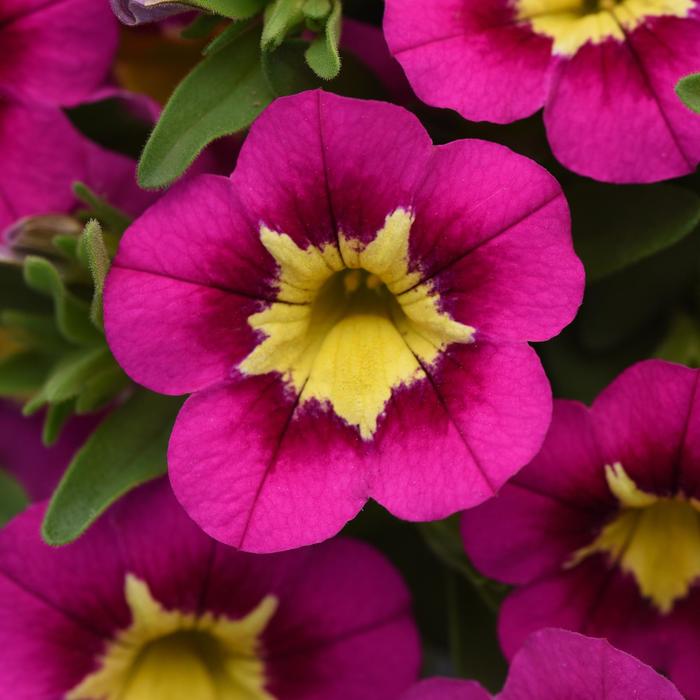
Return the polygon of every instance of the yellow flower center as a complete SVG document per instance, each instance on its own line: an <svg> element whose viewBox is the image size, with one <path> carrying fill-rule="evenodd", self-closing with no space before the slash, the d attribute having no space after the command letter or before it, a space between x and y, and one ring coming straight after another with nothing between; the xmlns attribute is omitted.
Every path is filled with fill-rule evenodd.
<svg viewBox="0 0 700 700"><path fill-rule="evenodd" d="M338 244L301 248L286 234L274 232L263 226L260 233L262 243L279 265L278 292L275 303L249 318L250 325L264 334L265 338L239 367L244 374L257 375L273 372L281 373L299 395L299 406L312 400L330 406L337 415L358 430L363 439L370 440L376 431L378 420L395 388L409 385L426 376L425 371L449 343L471 343L475 330L457 322L440 309L440 300L430 281L422 281L419 272L409 270L409 238L413 218L407 210L399 209L388 216L384 226L370 243L362 244L339 233Z"/></svg>
<svg viewBox="0 0 700 700"><path fill-rule="evenodd" d="M126 598L132 614L132 625L121 632L107 648L96 671L89 675L65 696L69 700L275 700L265 689L265 667L260 655L259 638L277 609L277 599L269 595L245 618L235 620L206 613L202 615L166 610L153 598L147 584L128 574L125 585Z"/></svg>
<svg viewBox="0 0 700 700"><path fill-rule="evenodd" d="M680 496L673 498L656 496L639 490L620 464L616 464L606 467L606 477L611 491L619 501L621 508L616 517L606 525L593 543L576 552L566 567L573 567L590 555L604 553L625 571L633 575L643 596L647 597L661 613L671 612L676 601L685 597L693 584L700 576L700 502Z"/></svg>
<svg viewBox="0 0 700 700"><path fill-rule="evenodd" d="M642 24L647 18L664 16L687 17L694 4L692 0L515 0L516 16L518 20L528 22L535 32L553 39L553 53L566 56L573 55L588 42L599 44L608 39L624 41L626 34Z"/></svg>

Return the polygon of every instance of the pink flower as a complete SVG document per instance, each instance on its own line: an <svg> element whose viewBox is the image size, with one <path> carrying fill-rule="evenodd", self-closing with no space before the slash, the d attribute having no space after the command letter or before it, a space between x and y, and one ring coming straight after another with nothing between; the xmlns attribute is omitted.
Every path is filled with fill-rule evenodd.
<svg viewBox="0 0 700 700"><path fill-rule="evenodd" d="M369 546L346 539L282 555L254 556L213 543L181 510L164 482L158 481L133 493L105 515L81 540L58 550L44 545L38 536L43 508L35 505L0 532L0 695L5 698L88 700L104 699L194 700L246 698L253 700L385 700L397 697L415 680L419 664L419 645L405 586L389 563Z"/></svg>
<svg viewBox="0 0 700 700"><path fill-rule="evenodd" d="M390 49L402 64L417 95L430 104L455 109L467 119L504 123L527 117L544 106L544 119L553 153L568 168L586 176L610 182L652 182L693 172L700 160L700 118L691 114L673 92L679 78L700 70L700 30L698 0L572 0L564 4L555 0L387 0L384 27Z"/></svg>
<svg viewBox="0 0 700 700"><path fill-rule="evenodd" d="M483 573L517 587L502 606L499 623L501 643L507 655L511 657L532 630L554 626L602 637L669 675L690 700L700 699L700 678L697 661L700 645L700 421L698 371L660 361L646 361L627 370L597 398L591 409L575 402L556 402L553 423L540 454L502 490L498 498L463 516L463 534L469 556Z"/></svg>
<svg viewBox="0 0 700 700"><path fill-rule="evenodd" d="M117 48L118 24L105 0L3 0L0 4L0 45L3 49L0 64L0 91L29 102L62 105L75 105L86 99L106 78Z"/></svg>
<svg viewBox="0 0 700 700"><path fill-rule="evenodd" d="M546 629L531 635L514 657L506 684L502 692L494 696L492 700L557 700L562 699L611 700L682 700L682 696L669 681L635 658L613 647L605 640L595 639L558 629ZM477 683L443 679L432 679L419 684L404 696L404 700L490 700L491 696Z"/></svg>
<svg viewBox="0 0 700 700"><path fill-rule="evenodd" d="M23 216L54 213L71 213L80 206L71 189L73 182L82 181L113 204L132 214L140 213L154 198L154 194L141 191L135 182L135 163L130 159L99 147L80 134L58 108L23 104L0 97L0 151L3 157L0 172L0 233Z"/></svg>
<svg viewBox="0 0 700 700"><path fill-rule="evenodd" d="M205 176L173 189L126 231L105 287L106 337L118 362L133 379L155 391L170 394L194 393L180 412L169 445L170 482L189 514L214 538L249 551L275 551L320 541L336 533L372 497L403 519L435 519L486 500L538 450L551 417L550 388L536 355L525 341L549 339L571 320L581 299L583 274L571 245L567 204L556 181L536 164L498 145L467 140L435 148L417 120L400 107L310 92L276 101L253 126L231 179Z"/></svg>

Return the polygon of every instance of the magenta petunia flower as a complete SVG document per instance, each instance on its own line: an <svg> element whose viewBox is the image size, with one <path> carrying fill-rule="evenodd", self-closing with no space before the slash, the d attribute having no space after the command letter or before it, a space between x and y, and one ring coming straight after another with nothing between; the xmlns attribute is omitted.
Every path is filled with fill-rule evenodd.
<svg viewBox="0 0 700 700"><path fill-rule="evenodd" d="M615 648L605 641L558 629L546 629L533 634L514 657L504 689L493 700L630 700L682 700L682 696L669 680L635 658ZM476 683L444 679L432 679L420 683L404 696L404 700L489 700L492 696Z"/></svg>
<svg viewBox="0 0 700 700"><path fill-rule="evenodd" d="M61 549L49 548L38 537L43 507L32 507L0 533L0 696L20 700L59 698L70 700L355 700L389 700L397 697L416 680L419 664L419 646L408 593L398 574L380 554L361 542L340 540L282 555L252 556L214 543L179 508L163 480L136 491L107 513L82 539Z"/></svg>
<svg viewBox="0 0 700 700"><path fill-rule="evenodd" d="M3 399L0 403L0 469L5 469L17 478L33 501L44 499L50 496L73 456L82 445L96 425L99 417L95 416L75 417L68 422L56 444L48 448L43 446L41 439L43 416L38 415L27 418L22 416L20 408Z"/></svg>
<svg viewBox="0 0 700 700"><path fill-rule="evenodd" d="M205 176L170 191L126 232L107 281L105 295L106 335L114 355L130 376L154 391L171 394L194 393L179 414L169 446L169 469L176 494L191 516L214 538L250 551L276 551L322 540L336 533L372 497L403 519L433 519L482 502L536 453L551 417L550 388L536 355L526 341L550 338L572 319L582 295L583 273L571 244L567 205L557 182L539 166L501 146L479 141L462 141L435 148L417 119L400 107L310 92L278 100L254 123L231 179Z"/></svg>
<svg viewBox="0 0 700 700"><path fill-rule="evenodd" d="M82 136L58 108L25 105L0 97L0 151L3 157L0 172L0 233L23 216L54 213L71 213L80 206L71 189L73 182L82 181L113 204L132 214L140 213L154 199L154 195L138 189L135 178L135 161L103 149Z"/></svg>
<svg viewBox="0 0 700 700"><path fill-rule="evenodd" d="M106 78L116 51L118 38L118 24L105 0L3 0L0 4L0 45L3 49L0 64L0 92L9 93L23 100L44 104L73 105L85 100Z"/></svg>
<svg viewBox="0 0 700 700"><path fill-rule="evenodd" d="M600 180L623 183L656 181L692 173L700 160L700 118L692 116L673 92L679 78L700 70L700 12L698 0L432 0L387 0L384 30L391 50L402 64L417 95L430 104L455 109L467 119L505 123L531 115L544 106L544 119L553 153L569 169Z"/></svg>
<svg viewBox="0 0 700 700"><path fill-rule="evenodd" d="M487 575L517 586L502 606L499 623L501 643L507 655L512 655L531 631L552 625L602 637L670 675L683 693L693 700L700 698L700 677L697 661L700 645L700 399L697 389L700 371L660 361L645 361L627 370L597 398L590 410L577 402L556 402L553 423L540 454L502 490L498 498L462 516L466 549L477 567Z"/></svg>

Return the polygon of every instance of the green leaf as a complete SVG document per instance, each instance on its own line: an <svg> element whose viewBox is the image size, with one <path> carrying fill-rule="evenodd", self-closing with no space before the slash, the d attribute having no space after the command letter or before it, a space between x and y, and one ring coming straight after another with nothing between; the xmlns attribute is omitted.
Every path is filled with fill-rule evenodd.
<svg viewBox="0 0 700 700"><path fill-rule="evenodd" d="M339 74L341 67L341 60L339 50L339 45L342 17L342 5L340 0L335 0L332 11L327 21L324 34L316 38L307 49L305 56L309 65L318 76L325 80L331 80Z"/></svg>
<svg viewBox="0 0 700 700"><path fill-rule="evenodd" d="M700 113L700 73L696 73L685 77L678 82L676 86L676 93L686 106L695 113Z"/></svg>
<svg viewBox="0 0 700 700"><path fill-rule="evenodd" d="M639 186L618 186L589 182L578 182L567 191L572 213L574 242L577 252L584 262L588 283L595 282L675 244L694 230L700 221L700 196L676 185L662 184Z"/></svg>
<svg viewBox="0 0 700 700"><path fill-rule="evenodd" d="M81 182L73 182L73 191L75 196L88 206L90 216L98 220L106 229L115 234L121 235L131 223L132 219L126 214L120 210L112 206L105 200L94 193L91 189Z"/></svg>
<svg viewBox="0 0 700 700"><path fill-rule="evenodd" d="M202 149L216 138L237 132L247 127L274 98L262 73L259 48L259 33L250 31L244 34L231 44L208 56L181 82L169 101L144 150L138 169L139 183L146 188L159 188L171 183L190 165Z"/></svg>
<svg viewBox="0 0 700 700"><path fill-rule="evenodd" d="M263 51L270 51L280 46L292 31L302 25L304 19L303 6L303 0L274 0L266 9L264 17L264 26L261 38L261 47Z"/></svg>
<svg viewBox="0 0 700 700"><path fill-rule="evenodd" d="M85 351L80 351L66 356L59 361L47 380L42 392L49 403L59 403L78 396L84 389L91 378L97 373L113 365L114 361L108 349L104 346Z"/></svg>
<svg viewBox="0 0 700 700"><path fill-rule="evenodd" d="M97 220L93 219L88 222L80 239L80 247L84 251L90 273L93 281L94 291L90 311L90 317L95 326L102 330L103 324L103 296L104 284L110 265L110 258L105 244L100 225Z"/></svg>
<svg viewBox="0 0 700 700"><path fill-rule="evenodd" d="M27 284L31 289L49 296L53 299L57 326L64 337L71 342L78 344L94 344L101 341L102 336L90 321L88 305L67 290L56 268L48 260L30 255L25 261L24 268L24 277Z"/></svg>
<svg viewBox="0 0 700 700"><path fill-rule="evenodd" d="M18 480L12 475L4 469L0 468L0 527L4 526L16 515L23 511L27 506L29 502L28 495Z"/></svg>
<svg viewBox="0 0 700 700"><path fill-rule="evenodd" d="M47 543L54 546L66 544L76 539L113 503L135 487L157 477L166 471L166 450L171 430L182 400L158 395L143 391L139 391L108 416L98 427L72 461L52 498L43 523L42 534Z"/></svg>
<svg viewBox="0 0 700 700"><path fill-rule="evenodd" d="M10 357L0 362L0 395L13 397L25 396L39 390L52 366L53 361L45 355L37 352L24 352Z"/></svg>
<svg viewBox="0 0 700 700"><path fill-rule="evenodd" d="M50 405L47 411L43 426L42 439L43 444L48 447L55 443L67 421L73 413L74 403L73 399L60 403Z"/></svg>

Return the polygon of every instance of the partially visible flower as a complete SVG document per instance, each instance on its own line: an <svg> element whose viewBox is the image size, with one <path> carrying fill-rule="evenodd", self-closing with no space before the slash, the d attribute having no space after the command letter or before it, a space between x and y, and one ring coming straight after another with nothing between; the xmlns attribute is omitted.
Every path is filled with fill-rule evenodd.
<svg viewBox="0 0 700 700"><path fill-rule="evenodd" d="M32 501L38 501L49 497L75 453L80 448L96 425L99 418L93 416L72 418L65 427L57 443L50 447L44 447L41 440L43 417L38 414L29 418L22 416L20 408L7 400L0 402L0 468L12 474L23 487Z"/></svg>
<svg viewBox="0 0 700 700"><path fill-rule="evenodd" d="M0 696L7 698L64 698L68 700L353 700L385 700L398 697L416 679L419 663L419 645L406 588L391 565L368 545L343 539L281 555L251 556L217 544L203 534L177 504L162 479L127 496L77 542L56 550L40 541L39 530L43 508L37 505L15 519L0 535Z"/></svg>
<svg viewBox="0 0 700 700"><path fill-rule="evenodd" d="M384 29L391 50L402 64L417 95L431 105L454 108L467 119L503 123L527 117L544 106L544 118L554 155L568 168L586 176L610 182L652 182L692 173L700 160L700 118L692 116L673 91L679 78L700 70L700 11L697 0L467 0L387 0Z"/></svg>
<svg viewBox="0 0 700 700"><path fill-rule="evenodd" d="M159 21L173 15L192 10L192 6L170 2L166 0L110 0L111 7L118 19L126 25L135 25L139 24Z"/></svg>
<svg viewBox="0 0 700 700"><path fill-rule="evenodd" d="M3 0L0 4L0 45L3 49L0 64L0 92L8 93L19 99L36 103L60 105L74 105L86 100L106 79L116 51L118 38L118 25L105 0L66 0L47 2L43 0Z"/></svg>
<svg viewBox="0 0 700 700"><path fill-rule="evenodd" d="M81 135L71 124L65 115L57 108L23 104L0 97L0 151L3 157L0 172L0 234L22 217L39 214L70 214L80 206L71 188L74 181L82 181L113 204L131 214L139 214L156 196L138 189L135 178L135 162L127 157L105 150Z"/></svg>
<svg viewBox="0 0 700 700"><path fill-rule="evenodd" d="M546 629L531 635L513 659L505 687L492 700L642 700L682 700L682 696L669 680L635 658L615 648L603 639L595 639L558 629ZM476 683L442 679L432 679L419 684L404 696L404 700L489 700L492 696Z"/></svg>
<svg viewBox="0 0 700 700"><path fill-rule="evenodd" d="M252 551L276 551L322 540L334 534L372 497L405 519L431 520L484 501L538 451L550 419L551 391L538 359L526 341L550 338L572 319L581 298L584 273L571 245L568 208L558 183L538 165L496 144L467 140L435 148L415 116L394 105L343 98L317 91L278 100L253 125L231 179L205 176L171 190L125 233L104 289L106 336L116 359L135 381L164 394L194 393L180 412L170 443L168 460L173 488L190 515L215 539Z"/></svg>
<svg viewBox="0 0 700 700"><path fill-rule="evenodd" d="M555 626L603 637L670 676L688 698L700 700L700 677L697 660L700 649L700 394L697 390L700 371L652 359L629 368L596 399L591 409L575 402L556 401L552 426L539 455L502 489L498 497L463 516L463 531L467 552L481 572L517 587L501 607L499 626L501 643L507 656L512 656L532 630Z"/></svg>

